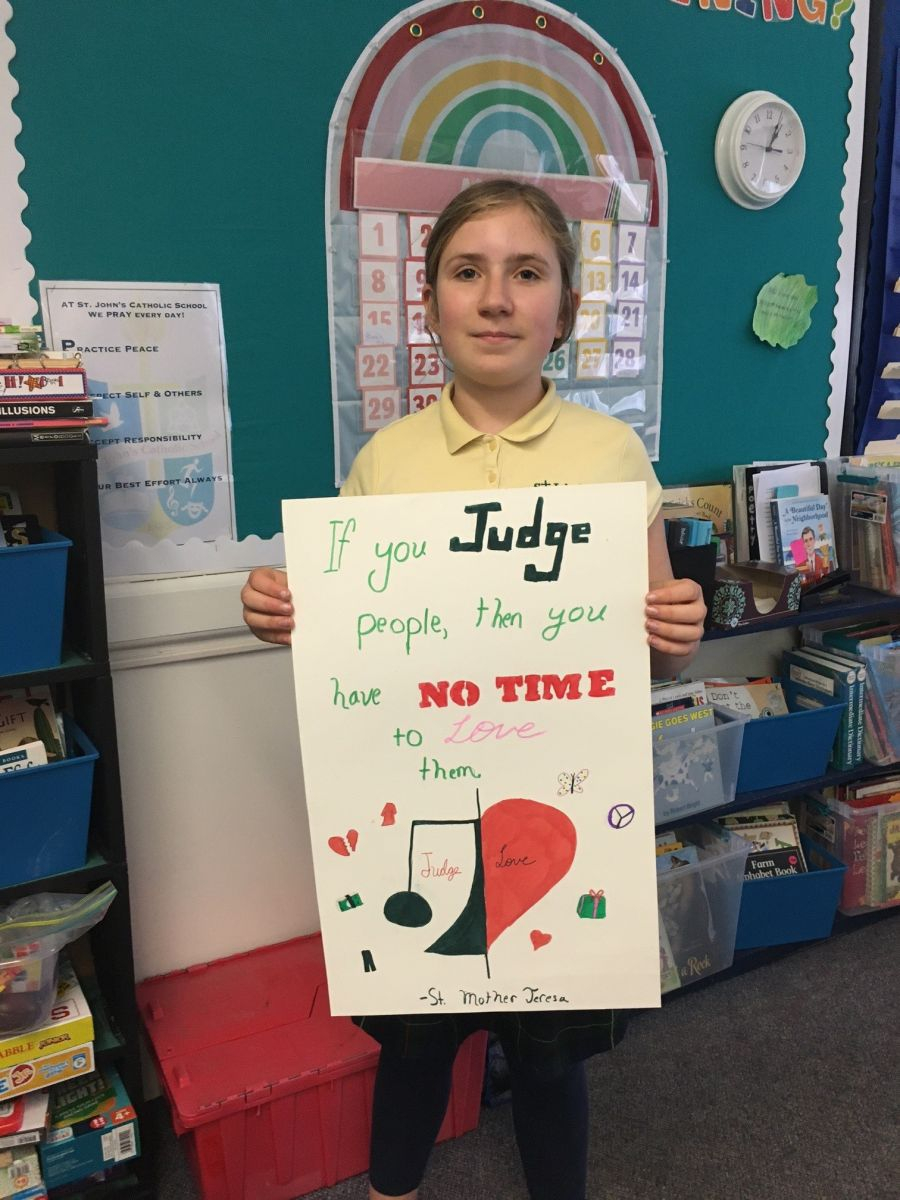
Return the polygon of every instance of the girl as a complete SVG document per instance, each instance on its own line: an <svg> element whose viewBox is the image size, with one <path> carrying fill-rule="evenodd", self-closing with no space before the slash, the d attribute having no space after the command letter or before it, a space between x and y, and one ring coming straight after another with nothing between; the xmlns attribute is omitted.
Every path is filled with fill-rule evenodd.
<svg viewBox="0 0 900 1200"><path fill-rule="evenodd" d="M662 678L684 669L700 642L705 611L698 584L672 578L660 512L661 491L639 437L624 423L562 400L540 373L545 357L570 338L580 297L572 286L576 250L563 214L544 191L504 179L473 185L449 203L435 224L426 249L424 299L428 326L454 373L438 402L379 431L358 454L342 490L343 496L643 480L647 483L650 591L644 607L653 675ZM588 1120L584 1059L615 1044L624 1033L623 1013L600 1011L399 1016L356 1019L383 1046L374 1091L369 1200L414 1199L448 1102L453 1061L460 1043L478 1027L496 1031L510 1065L514 1126L531 1200L585 1200ZM241 592L246 624L261 640L290 645L293 610L284 572L257 568Z"/></svg>

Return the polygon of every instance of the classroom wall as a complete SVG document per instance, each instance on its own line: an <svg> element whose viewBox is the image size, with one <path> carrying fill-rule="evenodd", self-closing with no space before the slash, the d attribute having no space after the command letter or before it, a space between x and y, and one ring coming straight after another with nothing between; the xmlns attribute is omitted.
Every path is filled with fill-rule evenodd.
<svg viewBox="0 0 900 1200"><path fill-rule="evenodd" d="M0 295L21 294L23 252L36 278L213 281L221 283L230 376L237 511L241 536L274 533L282 496L332 493L323 213L326 130L334 101L360 50L401 7L390 0L336 0L321 9L291 0L263 0L251 9L241 0L131 0L56 0L52 8L16 0L9 28L18 96L0 94L0 130L15 108L24 167L18 184L0 174L0 212L23 214L31 244L5 242L0 253ZM733 461L821 453L832 395L844 396L840 328L850 319L838 272L843 200L846 149L851 20L837 32L792 20L745 19L734 9L670 0L585 0L577 14L615 45L651 105L668 155L670 208L661 479L676 482L726 477ZM240 624L240 574L178 580L109 583L108 602L133 898L137 975L146 976L309 931L317 926L288 654L259 645ZM728 202L715 177L711 147L720 115L734 96L759 85L782 91L806 117L812 145L804 180L769 213L747 213ZM820 289L810 334L792 351L776 351L757 342L749 328L757 288L777 271L801 272ZM277 383L286 359L297 370L294 387ZM854 18L865 41L865 3L857 2Z"/></svg>

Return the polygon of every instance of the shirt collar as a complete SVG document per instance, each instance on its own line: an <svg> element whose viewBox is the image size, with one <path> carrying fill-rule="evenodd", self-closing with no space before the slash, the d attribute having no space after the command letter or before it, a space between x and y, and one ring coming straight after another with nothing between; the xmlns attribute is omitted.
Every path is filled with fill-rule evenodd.
<svg viewBox="0 0 900 1200"><path fill-rule="evenodd" d="M544 433L554 422L559 412L562 402L553 381L546 381L547 385L546 391L537 405L509 426L495 435L502 440L517 443L526 443ZM452 401L452 383L444 386L439 403L439 413L448 451L451 455L484 435L466 422L457 411Z"/></svg>

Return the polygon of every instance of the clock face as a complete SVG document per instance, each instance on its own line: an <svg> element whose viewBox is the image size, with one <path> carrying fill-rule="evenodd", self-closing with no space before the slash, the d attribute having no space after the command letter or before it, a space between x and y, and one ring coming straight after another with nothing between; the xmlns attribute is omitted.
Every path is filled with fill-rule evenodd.
<svg viewBox="0 0 900 1200"><path fill-rule="evenodd" d="M740 140L737 144L737 175L749 194L765 200L775 200L787 191L797 179L805 157L805 138L802 124L793 108L774 97L755 106L748 114L739 131Z"/></svg>
<svg viewBox="0 0 900 1200"><path fill-rule="evenodd" d="M730 104L720 121L715 144L715 164L720 183L728 196L737 204L750 209L763 209L781 199L798 179L804 163L806 146L802 121L792 106L771 92L758 90L740 96Z"/></svg>

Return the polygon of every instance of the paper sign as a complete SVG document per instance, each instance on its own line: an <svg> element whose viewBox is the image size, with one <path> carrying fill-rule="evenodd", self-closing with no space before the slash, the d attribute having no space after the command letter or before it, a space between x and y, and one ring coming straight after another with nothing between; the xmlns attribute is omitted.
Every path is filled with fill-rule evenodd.
<svg viewBox="0 0 900 1200"><path fill-rule="evenodd" d="M645 486L632 484L286 501L283 510L287 567L296 610L293 663L317 891L333 1013L352 1014L641 1007L658 1005L660 990L651 755L648 714L649 666L643 611L647 582ZM584 920L584 897L602 894L606 903L596 919Z"/></svg>
<svg viewBox="0 0 900 1200"><path fill-rule="evenodd" d="M225 352L219 288L216 284L42 281L41 306L48 345L82 355L95 414L106 417L109 425L97 431L100 516L106 576L129 574L129 543L145 547L144 571L166 570L168 546L195 543L198 560L202 559L201 543L236 537ZM180 564L189 569L193 564L188 556Z"/></svg>
<svg viewBox="0 0 900 1200"><path fill-rule="evenodd" d="M807 284L804 276L779 274L767 282L758 293L753 319L753 331L759 339L773 346L788 348L796 344L809 329L811 322L810 314L817 301L817 288Z"/></svg>

